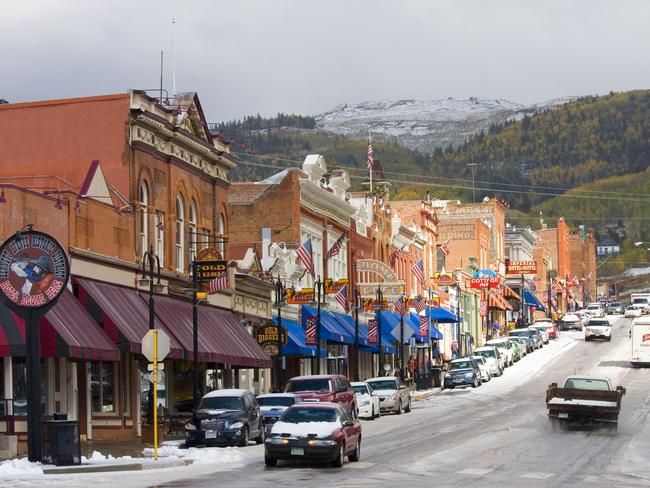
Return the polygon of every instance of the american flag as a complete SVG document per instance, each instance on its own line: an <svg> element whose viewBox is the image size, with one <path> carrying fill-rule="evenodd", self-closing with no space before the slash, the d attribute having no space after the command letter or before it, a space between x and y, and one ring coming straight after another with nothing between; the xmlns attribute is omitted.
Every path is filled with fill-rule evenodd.
<svg viewBox="0 0 650 488"><path fill-rule="evenodd" d="M338 302L344 309L347 314L349 311L349 306L347 292L347 285L345 285L336 293L335 297Z"/></svg>
<svg viewBox="0 0 650 488"><path fill-rule="evenodd" d="M214 294L218 292L216 291L222 290L228 288L228 273L224 272L213 279L209 282L208 287L208 294Z"/></svg>
<svg viewBox="0 0 650 488"><path fill-rule="evenodd" d="M419 334L421 339L425 339L429 337L429 329L428 325L429 321L428 317L425 314L424 316L420 316L420 321Z"/></svg>
<svg viewBox="0 0 650 488"><path fill-rule="evenodd" d="M418 313L422 311L426 308L426 303L422 296L419 295L415 297L414 306L415 308Z"/></svg>
<svg viewBox="0 0 650 488"><path fill-rule="evenodd" d="M378 344L378 328L377 321L374 319L370 319L368 322L368 344Z"/></svg>
<svg viewBox="0 0 650 488"><path fill-rule="evenodd" d="M346 237L346 232L343 232L333 245L329 250L327 254L328 259L337 255L341 250Z"/></svg>
<svg viewBox="0 0 650 488"><path fill-rule="evenodd" d="M405 314L404 313L404 298L405 297L401 296L396 300L394 302L394 308L395 312L401 315Z"/></svg>
<svg viewBox="0 0 650 488"><path fill-rule="evenodd" d="M308 270L313 277L314 274L314 268L312 248L311 240L309 237L297 250L297 255L300 260Z"/></svg>
<svg viewBox="0 0 650 488"><path fill-rule="evenodd" d="M370 138L369 139L367 155L367 168L372 171L374 164L374 155L372 145Z"/></svg>
<svg viewBox="0 0 650 488"><path fill-rule="evenodd" d="M450 254L450 250L448 246L450 239L447 239L440 247L441 252L445 255L445 256Z"/></svg>
<svg viewBox="0 0 650 488"><path fill-rule="evenodd" d="M412 269L412 273L415 275L422 287L424 287L424 276L423 263L422 259L420 259L413 265Z"/></svg>
<svg viewBox="0 0 650 488"><path fill-rule="evenodd" d="M305 329L305 345L316 345L316 318L312 316L308 316L306 320Z"/></svg>

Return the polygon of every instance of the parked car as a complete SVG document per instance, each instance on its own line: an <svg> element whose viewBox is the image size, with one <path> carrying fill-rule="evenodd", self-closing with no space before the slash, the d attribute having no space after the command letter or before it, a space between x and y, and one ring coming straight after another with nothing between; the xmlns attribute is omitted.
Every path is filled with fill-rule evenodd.
<svg viewBox="0 0 650 488"><path fill-rule="evenodd" d="M327 402L338 403L342 405L355 415L358 413L355 394L349 381L343 375L311 375L309 376L301 376L290 379L285 388L285 392L295 394L304 402Z"/></svg>
<svg viewBox="0 0 650 488"><path fill-rule="evenodd" d="M530 329L537 330L540 335L541 335L543 344L548 344L549 342L549 333L545 325L540 323L540 324L533 325L529 326Z"/></svg>
<svg viewBox="0 0 650 488"><path fill-rule="evenodd" d="M514 352L514 348L512 344L505 338L499 339L493 339L486 342L485 345L489 346L493 346L498 348L500 353L505 356L505 366L511 366L514 362L513 354Z"/></svg>
<svg viewBox="0 0 650 488"><path fill-rule="evenodd" d="M591 318L601 318L605 317L606 309L605 304L601 302L594 302L589 304L586 308L587 313L589 314Z"/></svg>
<svg viewBox="0 0 650 488"><path fill-rule="evenodd" d="M510 342L513 347L513 362L518 362L523 356L522 347L520 343L515 338L511 337L507 337L506 339Z"/></svg>
<svg viewBox="0 0 650 488"><path fill-rule="evenodd" d="M264 420L259 407L252 393L248 390L236 389L225 389L210 392L203 396L195 413L190 421L185 424L185 442L188 447L198 444L213 445L237 445L241 447L247 446L250 439L254 439L257 444L263 443L265 429Z"/></svg>
<svg viewBox="0 0 650 488"><path fill-rule="evenodd" d="M525 336L510 336L520 344L522 357L527 355L528 353L533 351L533 341L531 337Z"/></svg>
<svg viewBox="0 0 650 488"><path fill-rule="evenodd" d="M600 338L611 342L611 325L609 321L605 318L600 319L592 318L588 323L585 329L585 341L591 340L596 338Z"/></svg>
<svg viewBox="0 0 650 488"><path fill-rule="evenodd" d="M264 418L265 428L267 433L269 432L273 424L277 422L286 409L292 405L300 402L299 397L291 393L275 393L271 394L259 395L256 399Z"/></svg>
<svg viewBox="0 0 650 488"><path fill-rule="evenodd" d="M289 407L278 421L273 426L270 433L265 442L265 465L274 467L279 459L305 459L330 461L334 467L342 467L346 456L352 463L360 459L362 432L361 425L358 419L353 418L349 411L339 403L322 402L324 403L302 403Z"/></svg>
<svg viewBox="0 0 650 488"><path fill-rule="evenodd" d="M619 315L623 313L623 306L621 302L610 302L608 306L608 313L614 315Z"/></svg>
<svg viewBox="0 0 650 488"><path fill-rule="evenodd" d="M373 420L380 416L380 403L379 396L367 382L354 382L350 384L355 392L359 415L360 418L367 418Z"/></svg>
<svg viewBox="0 0 650 488"><path fill-rule="evenodd" d="M380 403L380 409L382 412L386 411L401 414L402 410L407 413L411 411L411 401L409 392L402 380L397 377L378 377L366 380L366 381L374 391L378 394Z"/></svg>
<svg viewBox="0 0 650 488"><path fill-rule="evenodd" d="M628 318L633 318L640 317L643 313L645 306L643 305L629 305L625 310L625 317Z"/></svg>
<svg viewBox="0 0 650 488"><path fill-rule="evenodd" d="M526 328L524 329L516 329L509 332L509 336L520 337L527 337L531 339L532 343L533 349L538 349L543 347L543 339L540 333L536 329L532 328Z"/></svg>
<svg viewBox="0 0 650 488"><path fill-rule="evenodd" d="M470 357L466 357L453 360L449 363L449 368L444 378L444 387L448 389L453 389L458 386L469 386L476 388L482 384L480 368L477 362Z"/></svg>
<svg viewBox="0 0 650 488"><path fill-rule="evenodd" d="M471 358L478 364L481 375L481 382L487 382L491 380L491 374L485 358L479 355L472 355Z"/></svg>
<svg viewBox="0 0 650 488"><path fill-rule="evenodd" d="M582 330L582 322L581 317L578 312L570 312L565 314L562 318L559 323L560 330Z"/></svg>
<svg viewBox="0 0 650 488"><path fill-rule="evenodd" d="M545 327L548 334L548 339L557 339L559 336L559 328L551 318L540 318L542 319L537 319L533 325L535 326L542 325Z"/></svg>
<svg viewBox="0 0 650 488"><path fill-rule="evenodd" d="M505 360L504 356L502 356L497 348L489 346L485 347L481 347L474 350L473 355L483 357L486 361L490 370L491 376L502 376L505 366Z"/></svg>

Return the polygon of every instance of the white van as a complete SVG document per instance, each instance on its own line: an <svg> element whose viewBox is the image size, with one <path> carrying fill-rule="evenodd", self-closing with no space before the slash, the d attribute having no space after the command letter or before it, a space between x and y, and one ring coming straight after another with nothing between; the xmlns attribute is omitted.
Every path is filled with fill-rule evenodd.
<svg viewBox="0 0 650 488"><path fill-rule="evenodd" d="M641 365L650 366L650 317L646 316L642 316L633 320L631 327L631 334L632 352L630 362L634 365Z"/></svg>

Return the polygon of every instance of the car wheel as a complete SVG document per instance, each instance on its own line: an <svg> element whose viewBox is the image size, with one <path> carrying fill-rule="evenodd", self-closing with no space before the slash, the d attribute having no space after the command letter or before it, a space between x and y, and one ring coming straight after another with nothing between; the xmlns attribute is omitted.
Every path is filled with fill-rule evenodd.
<svg viewBox="0 0 650 488"><path fill-rule="evenodd" d="M353 453L348 456L348 458L350 462L358 462L360 458L361 450L361 441L360 437L357 441L356 445L355 450Z"/></svg>
<svg viewBox="0 0 650 488"><path fill-rule="evenodd" d="M608 340L607 338L608 342L611 342L611 337L612 336L608 337Z"/></svg>
<svg viewBox="0 0 650 488"><path fill-rule="evenodd" d="M265 465L268 466L276 466L277 464L277 459L269 456L266 453L264 458L265 462Z"/></svg>
<svg viewBox="0 0 650 488"><path fill-rule="evenodd" d="M255 440L256 445L259 445L264 443L265 434L264 427L262 424L260 427L260 433L259 435Z"/></svg>
<svg viewBox="0 0 650 488"><path fill-rule="evenodd" d="M452 390L456 387L452 386L448 386L447 389L450 389Z"/></svg>
<svg viewBox="0 0 650 488"><path fill-rule="evenodd" d="M342 442L339 447L339 452L336 458L332 461L332 465L333 467L337 467L339 468L343 466L345 456L344 452L345 452L344 444Z"/></svg>
<svg viewBox="0 0 650 488"><path fill-rule="evenodd" d="M405 408L405 413L410 413L411 411L411 405L410 398L409 400L406 407Z"/></svg>
<svg viewBox="0 0 650 488"><path fill-rule="evenodd" d="M401 399L398 404L398 407L395 413L398 415L401 415L402 413L402 408Z"/></svg>
<svg viewBox="0 0 650 488"><path fill-rule="evenodd" d="M477 388L480 384L477 378L475 378L471 386L473 387L471 388Z"/></svg>
<svg viewBox="0 0 650 488"><path fill-rule="evenodd" d="M194 441L185 440L185 447L188 448L196 446L196 442Z"/></svg>
<svg viewBox="0 0 650 488"><path fill-rule="evenodd" d="M371 413L371 417L370 415L369 420L374 420L376 417L375 408L374 410L374 405L373 405Z"/></svg>
<svg viewBox="0 0 650 488"><path fill-rule="evenodd" d="M238 446L241 447L245 447L248 445L249 439L249 432L247 427L243 427L240 441L238 442Z"/></svg>

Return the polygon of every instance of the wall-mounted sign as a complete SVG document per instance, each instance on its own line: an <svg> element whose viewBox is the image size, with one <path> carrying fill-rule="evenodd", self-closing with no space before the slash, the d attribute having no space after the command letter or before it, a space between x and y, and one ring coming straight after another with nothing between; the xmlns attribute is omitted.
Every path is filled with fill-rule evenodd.
<svg viewBox="0 0 650 488"><path fill-rule="evenodd" d="M0 247L0 292L10 302L23 309L35 309L44 307L56 300L66 287L69 277L69 266L67 257L63 248L54 238L44 233L32 231L18 233L10 238Z"/></svg>
<svg viewBox="0 0 650 488"><path fill-rule="evenodd" d="M470 278L470 288L480 289L497 288L500 284L500 278L489 278Z"/></svg>
<svg viewBox="0 0 650 488"><path fill-rule="evenodd" d="M313 288L304 288L300 290L296 290L295 288L291 287L286 290L287 304L309 304L315 302L315 293Z"/></svg>
<svg viewBox="0 0 650 488"><path fill-rule="evenodd" d="M256 340L269 356L278 356L281 346L287 343L286 329L277 325L266 325L256 329Z"/></svg>
<svg viewBox="0 0 650 488"><path fill-rule="evenodd" d="M434 284L441 286L455 286L456 282L454 275L451 273L435 273L433 279Z"/></svg>
<svg viewBox="0 0 650 488"><path fill-rule="evenodd" d="M349 279L345 279L333 280L328 278L324 282L324 286L325 294L336 294L344 286L349 283Z"/></svg>
<svg viewBox="0 0 650 488"><path fill-rule="evenodd" d="M317 344L316 337L316 317L310 315L306 317L305 324L305 344L309 346Z"/></svg>
<svg viewBox="0 0 650 488"><path fill-rule="evenodd" d="M507 275L533 274L537 274L537 265L536 261L507 261Z"/></svg>
<svg viewBox="0 0 650 488"><path fill-rule="evenodd" d="M372 312L379 308L383 310L388 309L388 301L384 299L380 301L373 298L367 298L362 300L363 307L364 311L368 312Z"/></svg>
<svg viewBox="0 0 650 488"><path fill-rule="evenodd" d="M210 260L200 261L196 260L194 264L197 275L197 279L199 283L207 283L227 272L227 260Z"/></svg>
<svg viewBox="0 0 650 488"><path fill-rule="evenodd" d="M378 344L378 324L376 320L371 318L368 322L368 344L370 344L374 345Z"/></svg>
<svg viewBox="0 0 650 488"><path fill-rule="evenodd" d="M222 254L215 248L205 248L198 252L196 257L196 261L215 261L222 260L223 258Z"/></svg>

